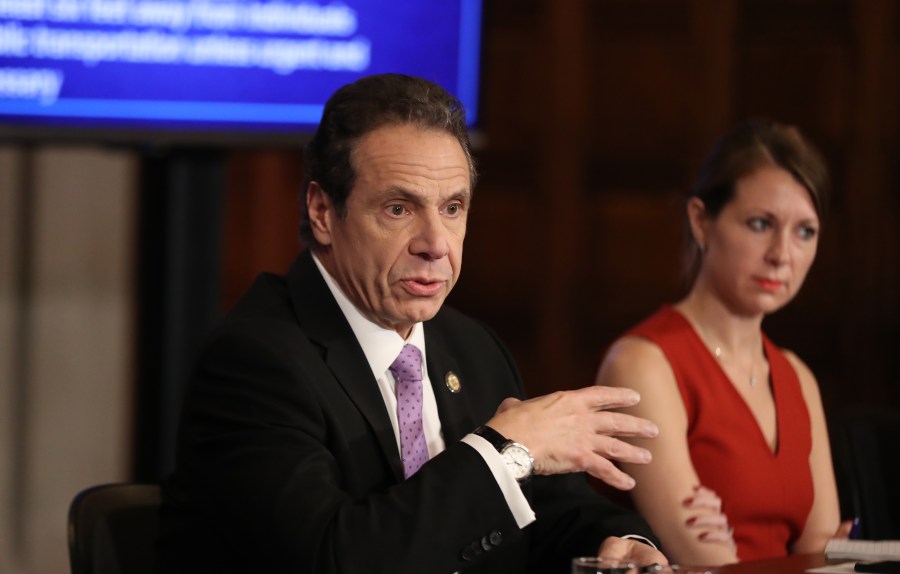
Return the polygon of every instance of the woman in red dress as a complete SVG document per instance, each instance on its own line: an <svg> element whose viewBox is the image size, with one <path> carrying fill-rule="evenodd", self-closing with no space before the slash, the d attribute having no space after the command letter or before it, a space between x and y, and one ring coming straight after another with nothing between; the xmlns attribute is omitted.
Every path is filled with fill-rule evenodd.
<svg viewBox="0 0 900 574"><path fill-rule="evenodd" d="M638 481L631 497L662 541L667 556L676 563L712 565L822 550L839 527L839 508L824 415L817 384L812 372L796 355L773 344L762 331L762 319L790 302L799 290L815 258L828 185L827 170L820 156L795 128L767 122L749 122L724 135L707 160L686 209L693 260L693 281L687 297L672 305L666 305L613 344L599 369L596 384L637 389L643 398L632 413L654 421L661 428L658 438L636 442L652 451L653 461L647 465L628 465L625 470Z"/></svg>

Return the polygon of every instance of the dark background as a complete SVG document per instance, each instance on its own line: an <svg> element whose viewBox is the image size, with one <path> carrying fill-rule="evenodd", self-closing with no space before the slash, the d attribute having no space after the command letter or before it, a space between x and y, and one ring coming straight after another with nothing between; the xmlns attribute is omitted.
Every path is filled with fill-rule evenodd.
<svg viewBox="0 0 900 574"><path fill-rule="evenodd" d="M818 378L829 418L851 405L900 405L900 297L900 192L900 78L900 3L887 0L485 0L481 122L475 134L475 153L481 175L470 220L462 277L449 302L497 329L516 357L531 395L591 385L603 350L629 326L686 291L682 276L682 217L685 194L714 139L740 119L762 116L797 125L822 149L832 170L834 193L813 270L797 299L763 323L771 339L803 357ZM145 161L145 187L154 199L144 207L143 303L142 384L143 389L136 476L150 478L169 465L152 454L169 442L178 392L153 383L161 377L178 378L192 346L262 270L284 272L296 254L297 198L303 174L300 147L227 149L208 162L171 155ZM159 251L157 212L189 222L192 250L210 244L217 254L194 265L184 250L177 262ZM160 205L161 197L183 198L184 170L189 181L223 182L213 198L195 193L197 205ZM190 287L163 301L155 285L174 278ZM181 320L166 326L160 304ZM178 313L179 304L194 314Z"/></svg>
<svg viewBox="0 0 900 574"><path fill-rule="evenodd" d="M462 277L450 303L490 323L511 347L533 394L590 384L603 349L635 321L682 295L683 202L701 161L716 138L739 119L765 117L798 125L825 154L833 175L833 196L814 267L798 298L763 324L776 343L795 350L817 373L827 406L863 401L899 402L900 276L900 142L898 136L900 5L892 0L489 0L485 1L482 92L483 122L474 137L480 176L466 244ZM297 195L301 184L302 156L298 151L256 149L229 153L224 236L223 307L228 308L260 269L283 271L296 253Z"/></svg>

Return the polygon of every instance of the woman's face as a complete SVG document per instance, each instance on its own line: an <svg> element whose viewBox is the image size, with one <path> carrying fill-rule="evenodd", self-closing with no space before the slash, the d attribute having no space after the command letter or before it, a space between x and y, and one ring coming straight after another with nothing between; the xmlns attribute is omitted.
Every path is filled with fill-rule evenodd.
<svg viewBox="0 0 900 574"><path fill-rule="evenodd" d="M707 217L699 199L700 209L692 209L692 224L696 238L706 247L699 279L706 282L726 305L743 315L769 314L787 304L798 292L814 260L817 248L820 223L810 193L788 172L778 167L763 167L739 180L733 197L714 220Z"/></svg>

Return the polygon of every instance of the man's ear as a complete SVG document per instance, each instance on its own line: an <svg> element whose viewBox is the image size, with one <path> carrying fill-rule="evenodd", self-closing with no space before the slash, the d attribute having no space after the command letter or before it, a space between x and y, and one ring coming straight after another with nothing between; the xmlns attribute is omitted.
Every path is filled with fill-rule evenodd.
<svg viewBox="0 0 900 574"><path fill-rule="evenodd" d="M332 223L334 219L334 212L332 200L317 182L311 181L306 191L306 202L310 227L318 243L322 245L330 245L332 238Z"/></svg>

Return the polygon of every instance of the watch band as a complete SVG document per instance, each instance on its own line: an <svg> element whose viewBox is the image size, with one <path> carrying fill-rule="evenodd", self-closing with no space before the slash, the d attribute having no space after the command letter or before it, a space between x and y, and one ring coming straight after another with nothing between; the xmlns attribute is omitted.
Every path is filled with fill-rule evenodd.
<svg viewBox="0 0 900 574"><path fill-rule="evenodd" d="M499 454L502 452L504 448L513 442L512 440L508 439L488 425L482 425L474 430L473 434L480 436L492 444Z"/></svg>

